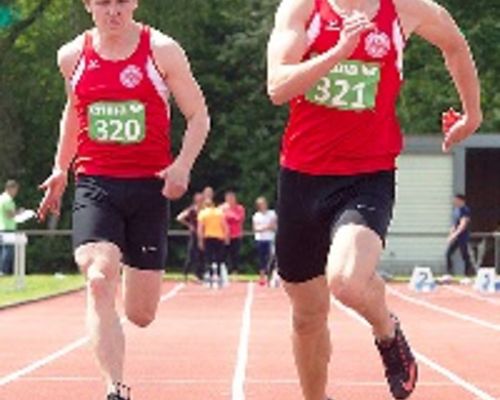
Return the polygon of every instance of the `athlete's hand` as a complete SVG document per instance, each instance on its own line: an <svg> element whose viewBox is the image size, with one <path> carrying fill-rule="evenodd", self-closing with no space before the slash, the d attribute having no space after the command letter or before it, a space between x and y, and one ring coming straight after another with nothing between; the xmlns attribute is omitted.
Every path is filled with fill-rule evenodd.
<svg viewBox="0 0 500 400"><path fill-rule="evenodd" d="M341 53L344 59L346 59L350 57L359 44L362 33L375 29L375 25L368 19L366 15L358 11L354 11L354 12L345 17L344 19L339 41L336 46Z"/></svg>
<svg viewBox="0 0 500 400"><path fill-rule="evenodd" d="M455 145L466 139L476 131L480 125L480 120L471 117L467 114L463 115L451 109L448 112L444 113L442 121L444 138L442 146L442 151L447 152Z"/></svg>
<svg viewBox="0 0 500 400"><path fill-rule="evenodd" d="M54 170L50 176L39 186L39 189L45 191L44 196L39 205L37 212L39 220L43 222L45 220L48 213L59 215L61 207L61 202L67 183L67 173L61 170Z"/></svg>
<svg viewBox="0 0 500 400"><path fill-rule="evenodd" d="M188 188L190 179L190 169L180 163L176 160L175 162L165 169L157 173L157 177L165 181L164 187L162 192L164 196L171 200L175 200L178 199L184 195Z"/></svg>

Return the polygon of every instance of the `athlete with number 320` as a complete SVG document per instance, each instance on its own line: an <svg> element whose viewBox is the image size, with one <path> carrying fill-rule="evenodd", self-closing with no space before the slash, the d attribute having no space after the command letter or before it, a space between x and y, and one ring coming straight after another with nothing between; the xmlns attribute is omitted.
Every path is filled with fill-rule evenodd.
<svg viewBox="0 0 500 400"><path fill-rule="evenodd" d="M402 137L396 114L396 103L403 80L403 54L406 43L412 35L418 35L440 49L460 97L463 113L445 128L443 146L444 151L471 135L481 124L480 89L476 69L467 43L448 11L431 0L281 0L268 48L268 93L274 104L290 103L290 114L282 145L278 208L277 262L293 308L293 340L295 360L304 398L310 400L326 400L327 367L330 357L330 341L327 323L331 293L344 305L353 309L370 323L392 395L397 399L406 399L413 391L417 381L417 364L397 318L390 312L386 303L384 282L376 273L394 203L396 159L402 148Z"/></svg>
<svg viewBox="0 0 500 400"><path fill-rule="evenodd" d="M180 198L188 188L190 172L206 138L209 127L209 118L203 94L192 74L184 51L173 39L132 19L140 0L84 0L84 6L92 16L95 26L61 48L58 54L58 63L66 83L67 101L60 124L60 136L52 174L41 186L45 195L39 207L39 216L42 221L48 213L59 213L61 199L67 183L67 175L72 163L76 174L76 187L73 211L73 239L75 260L88 280L87 324L97 360L106 381L108 400L126 400L130 398L129 389L123 385L124 335L115 306L115 294L122 269L124 285L124 308L127 318L137 326L145 327L154 320L161 290L163 271L166 261L168 218L168 199ZM174 160L170 147L170 123L169 94L174 97L187 123L183 144L178 156Z"/></svg>

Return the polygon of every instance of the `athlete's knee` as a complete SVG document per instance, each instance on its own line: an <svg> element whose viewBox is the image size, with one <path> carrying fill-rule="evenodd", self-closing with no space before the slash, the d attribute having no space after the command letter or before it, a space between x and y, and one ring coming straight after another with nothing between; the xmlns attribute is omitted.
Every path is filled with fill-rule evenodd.
<svg viewBox="0 0 500 400"><path fill-rule="evenodd" d="M150 325L155 319L155 314L156 314L155 310L149 309L145 309L143 310L126 310L126 315L128 320L135 325L141 328L144 328Z"/></svg>
<svg viewBox="0 0 500 400"><path fill-rule="evenodd" d="M299 307L294 307L293 314L293 329L295 333L300 336L310 335L319 332L326 328L328 319L329 309L329 301L322 301L315 304L306 305L302 305Z"/></svg>
<svg viewBox="0 0 500 400"><path fill-rule="evenodd" d="M87 280L87 287L90 295L97 303L108 300L112 301L114 295L114 291L119 275L119 260L113 251L100 251L94 247L88 246L83 246L75 252L75 259L77 263L86 276Z"/></svg>
<svg viewBox="0 0 500 400"><path fill-rule="evenodd" d="M353 276L347 276L340 274L336 275L333 275L330 280L330 288L332 293L336 299L345 305L353 308L357 308L363 304L366 287L363 283L358 280Z"/></svg>
<svg viewBox="0 0 500 400"><path fill-rule="evenodd" d="M109 302L113 302L117 280L117 275L114 274L106 275L106 268L98 263L94 263L87 269L87 287L90 295L96 303Z"/></svg>
<svg viewBox="0 0 500 400"><path fill-rule="evenodd" d="M90 243L81 246L76 249L74 256L76 262L83 274L88 275L90 267L101 270L106 276L110 277L113 275L117 275L119 271L121 254L119 249L116 245L108 243Z"/></svg>

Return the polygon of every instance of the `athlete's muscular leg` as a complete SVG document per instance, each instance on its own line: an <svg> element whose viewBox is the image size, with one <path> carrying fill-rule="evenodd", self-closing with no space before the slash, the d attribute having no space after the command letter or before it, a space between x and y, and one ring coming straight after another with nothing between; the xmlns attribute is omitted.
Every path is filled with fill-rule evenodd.
<svg viewBox="0 0 500 400"><path fill-rule="evenodd" d="M325 394L327 379L327 372L331 349L328 325L328 316L330 305L330 295L325 277L322 276L303 283L295 284L285 283L285 289L291 300L293 312L293 344L295 360L305 400L325 400Z"/></svg>
<svg viewBox="0 0 500 400"><path fill-rule="evenodd" d="M390 317L390 313L386 303L384 282L376 272L377 267L382 250L382 241L374 231L362 225L349 224L341 226L336 233L332 242L329 255L327 271L328 281L332 292L337 299L345 305L352 308L365 318L372 326L375 336L382 339L391 337L394 332L394 323Z"/></svg>
<svg viewBox="0 0 500 400"><path fill-rule="evenodd" d="M124 335L115 306L115 296L120 274L121 258L121 253L116 245L109 243L91 243L80 246L75 253L75 259L87 279L87 325L97 360L106 380L108 391L112 389L113 383L121 382L123 377L124 345Z"/></svg>
<svg viewBox="0 0 500 400"><path fill-rule="evenodd" d="M141 270L129 267L125 267L124 272L124 296L125 312L129 321L140 327L146 327L154 320L160 297L163 271L145 270Z"/></svg>

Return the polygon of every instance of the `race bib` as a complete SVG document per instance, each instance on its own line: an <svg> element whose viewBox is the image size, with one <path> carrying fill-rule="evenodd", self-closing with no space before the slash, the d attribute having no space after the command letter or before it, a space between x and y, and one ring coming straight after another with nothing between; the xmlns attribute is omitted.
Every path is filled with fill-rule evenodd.
<svg viewBox="0 0 500 400"><path fill-rule="evenodd" d="M144 104L138 101L125 101L123 102L97 102L90 105L88 109L89 127L89 135L92 140L98 142L125 144L134 144L142 142L145 137L145 108Z"/></svg>
<svg viewBox="0 0 500 400"><path fill-rule="evenodd" d="M334 108L342 110L362 110L373 109L375 105L379 81L381 75L379 63L371 63L353 60L339 62L330 72L328 75L320 79L316 85L306 93L306 99L312 103L330 108Z"/></svg>

